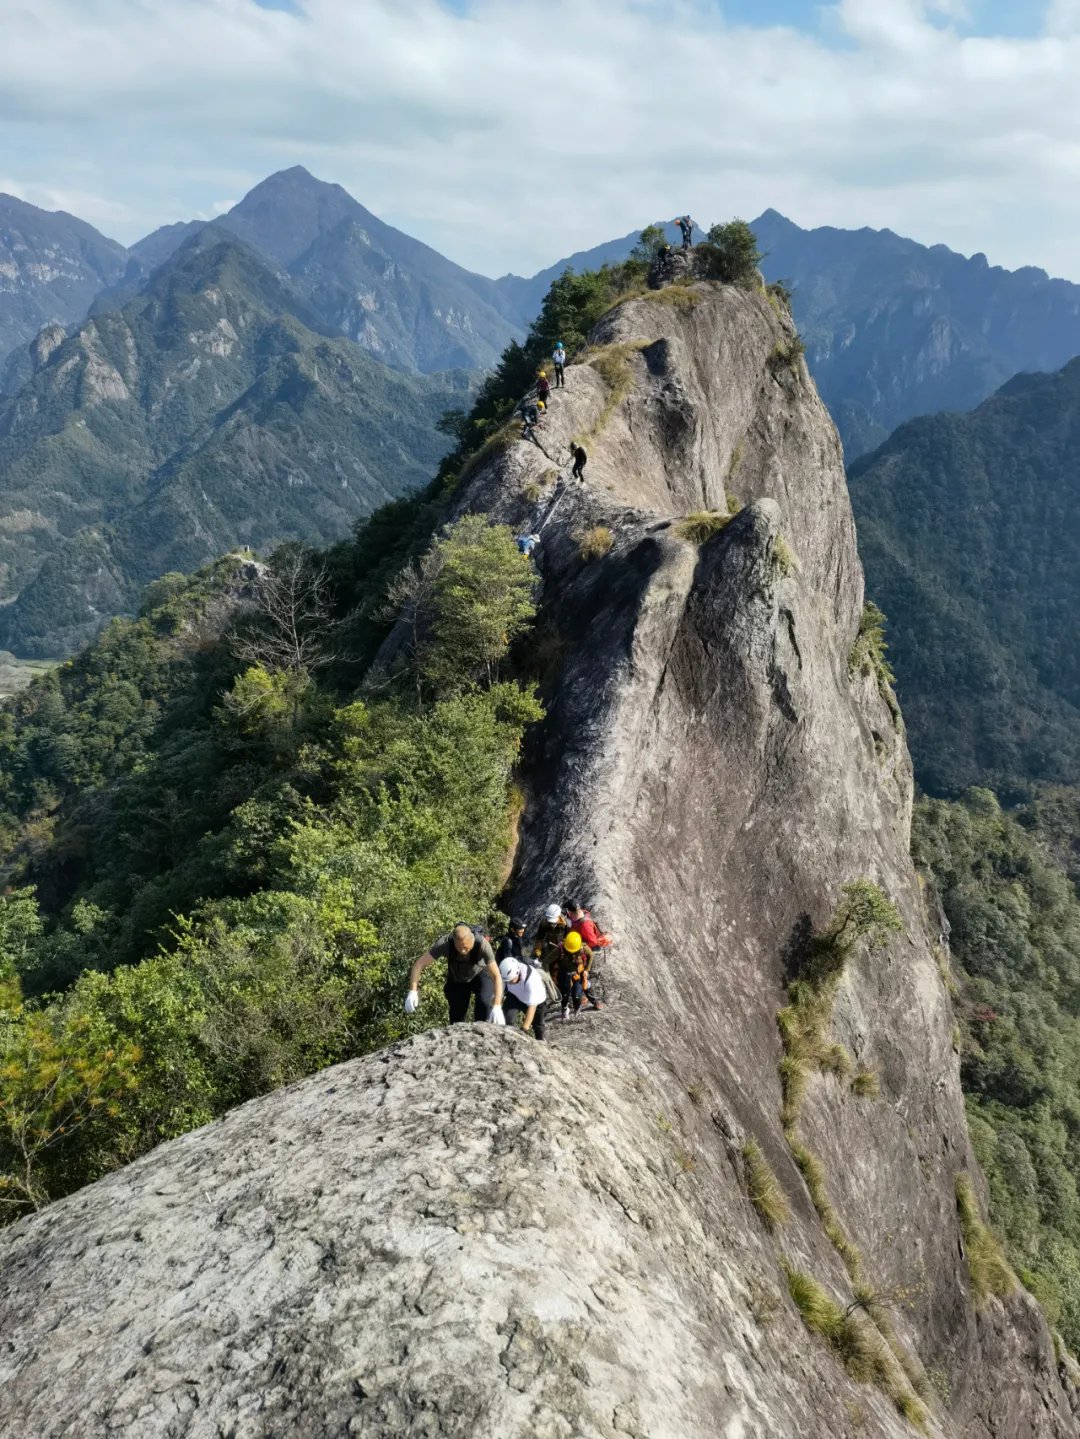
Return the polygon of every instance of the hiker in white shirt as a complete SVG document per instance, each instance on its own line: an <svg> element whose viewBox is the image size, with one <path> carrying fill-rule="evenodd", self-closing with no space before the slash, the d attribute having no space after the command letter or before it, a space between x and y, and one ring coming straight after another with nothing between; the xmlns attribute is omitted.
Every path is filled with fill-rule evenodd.
<svg viewBox="0 0 1080 1439"><path fill-rule="evenodd" d="M505 989L502 1009L512 1025L514 1016L518 1011L524 1014L523 1029L541 1040L545 1040L545 1008L548 1001L548 993L541 970L521 959L509 957L502 960L499 966Z"/></svg>

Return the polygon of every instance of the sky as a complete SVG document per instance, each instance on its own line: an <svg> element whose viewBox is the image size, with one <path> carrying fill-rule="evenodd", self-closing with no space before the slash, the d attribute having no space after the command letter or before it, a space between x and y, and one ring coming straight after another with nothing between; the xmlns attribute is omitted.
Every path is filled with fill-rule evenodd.
<svg viewBox="0 0 1080 1439"><path fill-rule="evenodd" d="M376 214L482 274L531 273L570 253L688 209L702 225L775 207L803 226L884 227L1014 268L1028 263L1080 282L1080 0L837 0L346 0L0 0L0 189L46 208L65 208L128 244L162 223L223 213L266 174L297 164L340 184Z"/></svg>

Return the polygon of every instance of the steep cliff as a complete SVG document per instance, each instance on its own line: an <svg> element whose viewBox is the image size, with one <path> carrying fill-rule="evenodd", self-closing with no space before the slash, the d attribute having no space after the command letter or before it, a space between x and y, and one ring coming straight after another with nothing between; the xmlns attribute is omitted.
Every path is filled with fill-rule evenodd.
<svg viewBox="0 0 1080 1439"><path fill-rule="evenodd" d="M908 856L911 774L901 723L873 660L853 666L864 593L837 436L810 382L787 317L761 293L701 284L661 290L611 311L553 403L539 441L496 448L462 484L458 505L542 534L543 607L535 644L547 667L548 717L522 763L527 802L509 893L530 920L549 899L575 892L618 936L603 978L608 1010L561 1030L548 1047L486 1026L432 1032L244 1107L19 1225L0 1238L0 1420L10 1433L93 1435L635 1436L656 1439L928 1434L993 1439L1077 1434L1076 1400L1036 1304L1020 1290L974 1305L971 1246L983 1249L976 1216L957 1217L957 1175L977 1175L967 1139L941 951ZM879 947L822 939L853 881L878 885L904 921ZM790 1000L816 1019L826 1071L799 1048ZM570 480L565 463L572 436L590 451L585 485ZM714 512L695 544L680 522L696 511ZM759 1192L773 1170L785 1202ZM822 981L822 955L843 956Z"/></svg>

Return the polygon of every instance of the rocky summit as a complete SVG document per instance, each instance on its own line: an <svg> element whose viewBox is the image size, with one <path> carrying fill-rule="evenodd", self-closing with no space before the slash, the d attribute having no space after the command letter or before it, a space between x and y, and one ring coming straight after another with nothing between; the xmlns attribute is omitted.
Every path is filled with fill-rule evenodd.
<svg viewBox="0 0 1080 1439"><path fill-rule="evenodd" d="M255 1101L14 1226L0 1237L0 1428L14 1436L231 1436L488 1436L492 1439L803 1439L925 1435L963 1439L1061 1439L1080 1432L1080 1400L1036 1303L993 1256L964 1117L942 924L909 859L912 772L896 700L862 633L863 584L837 434L809 378L789 315L776 295L681 276L612 310L595 329L531 443L505 430L460 484L457 506L538 534L543 603L537 636L558 675L546 718L522 759L525 806L508 897L531 924L549 900L576 893L616 936L603 978L606 1011L557 1030L552 1044L481 1025L434 1031ZM569 477L570 440L588 451L584 483Z"/></svg>

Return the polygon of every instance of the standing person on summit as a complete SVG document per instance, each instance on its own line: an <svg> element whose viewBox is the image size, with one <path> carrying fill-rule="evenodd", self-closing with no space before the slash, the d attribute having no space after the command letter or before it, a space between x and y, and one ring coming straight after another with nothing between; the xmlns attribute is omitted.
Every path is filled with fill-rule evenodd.
<svg viewBox="0 0 1080 1439"><path fill-rule="evenodd" d="M447 976L444 988L451 1024L466 1022L471 1000L475 1005L475 1020L490 1022L498 1026L506 1024L502 1008L503 982L491 945L480 929L462 923L455 926L451 933L430 947L428 951L416 959L411 966L408 992L405 1002L405 1014L413 1014L419 1006L418 988L421 975L428 966L438 960L445 959L447 963ZM483 998L484 972L492 979L494 987L494 1002L490 1007Z"/></svg>
<svg viewBox="0 0 1080 1439"><path fill-rule="evenodd" d="M699 228L689 215L680 218L676 221L680 229L682 237L682 248L686 250L690 249L692 244L692 233L695 228Z"/></svg>
<svg viewBox="0 0 1080 1439"><path fill-rule="evenodd" d="M549 400L551 386L545 371L541 371L539 375L537 386L537 391L538 401L543 403L546 406Z"/></svg>
<svg viewBox="0 0 1080 1439"><path fill-rule="evenodd" d="M564 373L566 358L563 342L558 341L552 359L556 388L565 387L565 378Z"/></svg>

